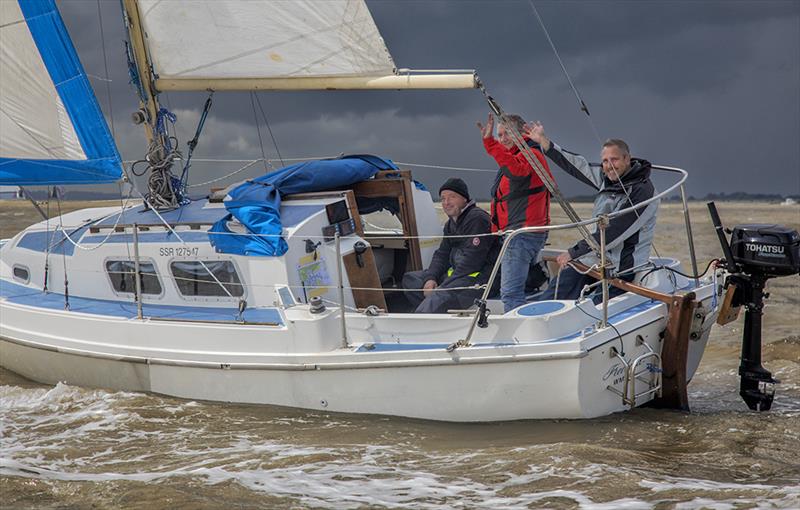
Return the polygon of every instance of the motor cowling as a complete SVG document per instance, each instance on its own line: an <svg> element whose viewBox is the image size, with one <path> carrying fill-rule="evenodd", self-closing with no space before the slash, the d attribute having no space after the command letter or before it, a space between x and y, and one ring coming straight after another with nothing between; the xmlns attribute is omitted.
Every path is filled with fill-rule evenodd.
<svg viewBox="0 0 800 510"><path fill-rule="evenodd" d="M735 226L731 232L730 245L733 262L741 267L741 271L748 274L759 274L767 277L792 275L800 273L800 235L797 231L781 225L755 224Z"/></svg>
<svg viewBox="0 0 800 510"><path fill-rule="evenodd" d="M762 324L764 301L770 296L765 290L767 280L774 277L789 276L800 273L800 233L785 226L770 224L749 224L736 226L733 230L728 230L732 237L728 240L714 203L710 201L707 205L725 257L718 265L728 271L725 281L725 287L733 290L729 306L745 308L744 326L742 332L741 362L739 367L740 383L740 395L751 410L767 411L771 408L775 391L775 385L779 383L761 363L762 339Z"/></svg>

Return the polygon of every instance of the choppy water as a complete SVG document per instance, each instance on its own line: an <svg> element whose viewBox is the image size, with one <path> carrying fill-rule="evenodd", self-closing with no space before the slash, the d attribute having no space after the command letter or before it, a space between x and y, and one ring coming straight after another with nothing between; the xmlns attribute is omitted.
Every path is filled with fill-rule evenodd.
<svg viewBox="0 0 800 510"><path fill-rule="evenodd" d="M4 508L96 508L360 508L583 508L587 509L738 508L800 508L800 277L770 281L771 296L765 311L764 364L781 382L772 411L764 413L749 412L738 396L738 355L741 321L714 330L703 362L689 388L692 413L644 409L588 421L538 421L462 425L383 417L320 413L281 408L196 402L145 394L36 384L0 369L0 497ZM773 209L762 211L775 221L799 227L800 209ZM696 226L700 259L717 255L703 224ZM681 220L677 214L661 233L669 240ZM744 221L753 210L750 206L738 212ZM724 218L738 211L721 209Z"/></svg>

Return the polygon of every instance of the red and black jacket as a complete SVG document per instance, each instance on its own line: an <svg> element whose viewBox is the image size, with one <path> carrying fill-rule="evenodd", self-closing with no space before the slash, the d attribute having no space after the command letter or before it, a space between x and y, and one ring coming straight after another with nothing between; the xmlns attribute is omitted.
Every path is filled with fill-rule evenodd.
<svg viewBox="0 0 800 510"><path fill-rule="evenodd" d="M487 153L493 157L500 166L492 190L491 216L493 232L530 226L541 226L549 224L550 195L540 178L529 164L517 147L507 148L495 139L490 137L483 140ZM547 161L540 151L538 144L526 138L528 145L545 170L552 177Z"/></svg>

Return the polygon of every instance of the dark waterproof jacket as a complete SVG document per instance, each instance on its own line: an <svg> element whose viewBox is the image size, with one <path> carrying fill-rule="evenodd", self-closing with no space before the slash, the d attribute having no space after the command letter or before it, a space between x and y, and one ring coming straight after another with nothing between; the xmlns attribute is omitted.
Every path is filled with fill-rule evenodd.
<svg viewBox="0 0 800 510"><path fill-rule="evenodd" d="M507 148L493 138L484 138L484 145L488 154L492 156L500 167L498 171L492 191L491 213L492 217L492 232L529 226L549 225L550 196L541 179L530 165L524 155L515 147ZM544 169L551 175L547 161L541 153L538 144L526 138L528 145Z"/></svg>
<svg viewBox="0 0 800 510"><path fill-rule="evenodd" d="M591 166L583 156L567 151L552 142L550 149L546 153L547 157L572 176L593 187L598 193L594 201L593 216L598 216L629 208L653 197L656 192L650 177L652 164L643 159L631 158L631 167L622 177L621 182L608 180L600 168ZM646 263L649 259L655 228L656 218L659 201L654 201L635 212L612 218L606 230L606 240L607 256L617 271L625 271ZM581 258L584 263L591 265L596 262L596 257L589 254L591 249L585 240L581 240L569 249L571 258ZM593 236L598 245L600 240L599 233L595 230Z"/></svg>
<svg viewBox="0 0 800 510"><path fill-rule="evenodd" d="M439 247L434 254L430 265L423 273L423 281L433 279L441 286L452 280L480 272L476 278L476 283L485 283L488 279L499 252L500 247L496 236L484 235L491 232L490 214L476 206L474 202L470 202L456 219L448 219L443 230L444 237ZM448 271L452 267L452 272L448 277ZM466 237L448 237L450 236L468 236Z"/></svg>

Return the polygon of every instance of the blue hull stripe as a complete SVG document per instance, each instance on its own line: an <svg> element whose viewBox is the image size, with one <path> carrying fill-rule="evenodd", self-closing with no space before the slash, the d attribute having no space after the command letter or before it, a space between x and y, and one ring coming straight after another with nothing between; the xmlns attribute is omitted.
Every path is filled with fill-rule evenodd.
<svg viewBox="0 0 800 510"><path fill-rule="evenodd" d="M85 236L81 241L82 244L96 244L104 242L109 243L133 243L133 234L113 234L110 236L104 235L97 235ZM181 242L176 235L170 232L157 232L155 233L140 233L137 240L141 243L161 243L180 244ZM192 243L201 242L208 243L208 233L200 231L185 231L177 233L182 241L188 243Z"/></svg>
<svg viewBox="0 0 800 510"><path fill-rule="evenodd" d="M163 305L143 303L144 316L153 318L198 321L237 321L238 311L236 307L206 307L171 305ZM59 293L44 293L40 290L22 286L0 279L0 296L13 303L52 310L64 310L64 295ZM134 318L137 314L136 305L131 301L118 301L86 298L69 296L70 311L111 317ZM243 315L245 322L274 324L282 327L284 323L278 308L252 308L246 310Z"/></svg>

